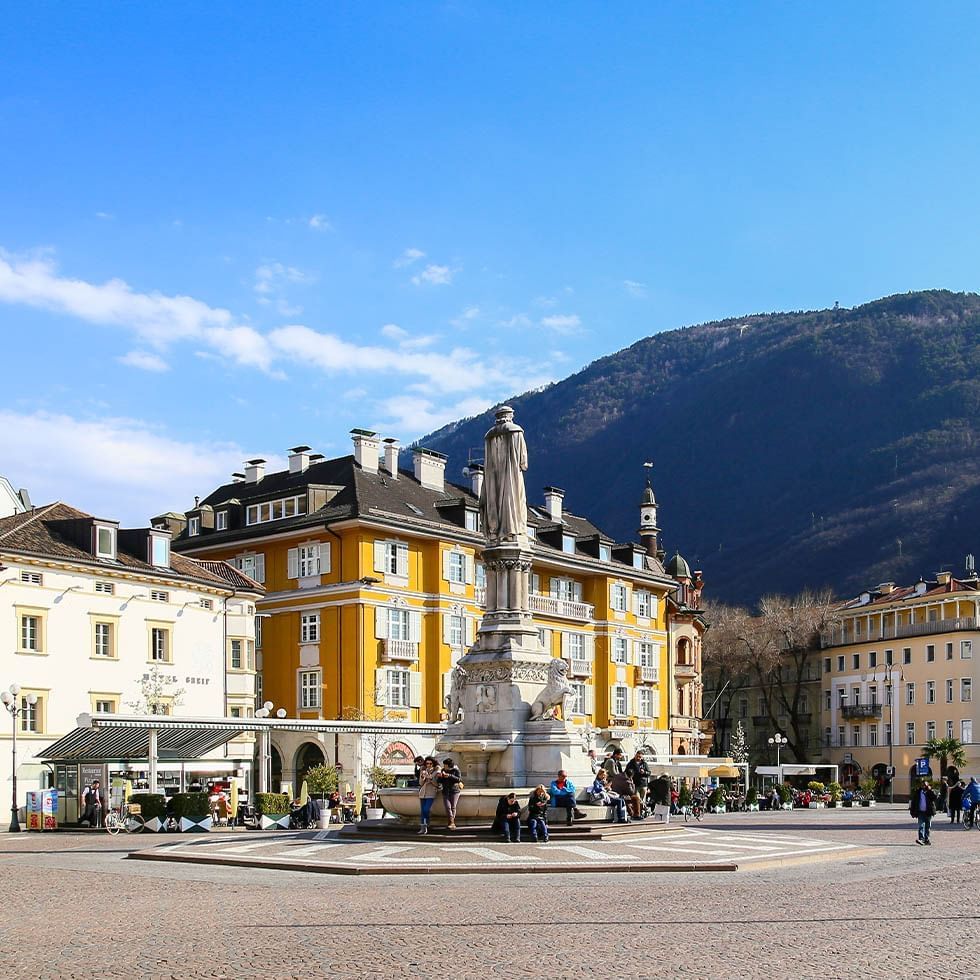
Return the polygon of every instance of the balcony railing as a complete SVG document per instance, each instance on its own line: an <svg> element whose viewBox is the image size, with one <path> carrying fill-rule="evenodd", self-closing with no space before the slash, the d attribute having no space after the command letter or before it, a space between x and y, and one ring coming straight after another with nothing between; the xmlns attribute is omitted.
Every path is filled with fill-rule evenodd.
<svg viewBox="0 0 980 980"><path fill-rule="evenodd" d="M594 608L591 604L558 598L551 596L532 593L529 597L529 607L531 612L583 621L593 620Z"/></svg>
<svg viewBox="0 0 980 980"><path fill-rule="evenodd" d="M383 641L383 651L384 659L388 661L416 661L419 659L418 644L412 641L388 639Z"/></svg>
<svg viewBox="0 0 980 980"><path fill-rule="evenodd" d="M658 683L659 677L659 671L657 666L645 666L641 665L636 667L635 672L635 683L642 684L653 684Z"/></svg>
<svg viewBox="0 0 980 980"><path fill-rule="evenodd" d="M871 704L845 704L840 706L841 715L845 719L882 718L882 704L878 703Z"/></svg>
<svg viewBox="0 0 980 980"><path fill-rule="evenodd" d="M694 663L682 662L676 662L674 666L674 671L675 675L681 677L694 676L696 673L696 667Z"/></svg>
<svg viewBox="0 0 980 980"><path fill-rule="evenodd" d="M580 677L591 677L593 672L593 666L592 662L587 660L573 659L571 662L570 671L573 676Z"/></svg>
<svg viewBox="0 0 980 980"><path fill-rule="evenodd" d="M937 620L919 623L901 624L897 626L887 626L882 630L856 634L850 630L844 635L837 629L828 637L824 637L824 646L828 647L861 643L872 643L881 641L961 631L978 630L978 620L974 617L958 617L949 619Z"/></svg>

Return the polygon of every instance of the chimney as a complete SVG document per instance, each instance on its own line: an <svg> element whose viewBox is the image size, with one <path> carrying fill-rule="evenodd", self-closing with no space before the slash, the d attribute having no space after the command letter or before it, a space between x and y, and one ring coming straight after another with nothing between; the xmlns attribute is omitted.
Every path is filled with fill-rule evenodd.
<svg viewBox="0 0 980 980"><path fill-rule="evenodd" d="M444 491L445 487L445 469L447 457L435 451L419 447L413 450L414 472L415 477L423 487L433 490Z"/></svg>
<svg viewBox="0 0 980 980"><path fill-rule="evenodd" d="M366 473L378 473L379 451L379 444L378 433L363 429L354 429L350 431L354 445L354 456L356 464Z"/></svg>
<svg viewBox="0 0 980 980"><path fill-rule="evenodd" d="M951 572L947 571L942 571L937 573L936 577L937 579L937 584L944 587L950 583L952 576Z"/></svg>
<svg viewBox="0 0 980 980"><path fill-rule="evenodd" d="M470 463L463 471L463 475L470 478L471 484L471 491L477 498L481 495L484 477L484 469L483 465L476 463Z"/></svg>
<svg viewBox="0 0 980 980"><path fill-rule="evenodd" d="M305 472L309 465L310 461L310 446L298 446L291 449L288 456L289 472L292 474Z"/></svg>
<svg viewBox="0 0 980 980"><path fill-rule="evenodd" d="M259 483L263 479L266 460L259 458L246 461L245 470L245 481L249 483Z"/></svg>
<svg viewBox="0 0 980 980"><path fill-rule="evenodd" d="M562 523L563 499L565 494L564 490L552 486L544 487L544 493L545 507L552 521L558 523Z"/></svg>
<svg viewBox="0 0 980 980"><path fill-rule="evenodd" d="M392 479L397 480L398 476L399 446L398 440L391 438L387 438L383 440L384 444L384 465L386 470Z"/></svg>
<svg viewBox="0 0 980 980"><path fill-rule="evenodd" d="M245 482L246 477L244 473L238 472L234 472L232 475L232 483L238 483Z"/></svg>
<svg viewBox="0 0 980 980"><path fill-rule="evenodd" d="M311 465L317 463L321 461L325 458L324 454L320 453L311 453L309 456L309 461Z"/></svg>
<svg viewBox="0 0 980 980"><path fill-rule="evenodd" d="M883 582L878 585L875 591L876 591L882 595L889 595L895 588L895 582Z"/></svg>

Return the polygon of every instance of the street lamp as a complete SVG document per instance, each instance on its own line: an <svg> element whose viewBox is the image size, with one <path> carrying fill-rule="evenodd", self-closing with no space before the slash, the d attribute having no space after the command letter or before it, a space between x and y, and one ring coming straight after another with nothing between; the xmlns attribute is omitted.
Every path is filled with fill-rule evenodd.
<svg viewBox="0 0 980 980"><path fill-rule="evenodd" d="M22 704L18 697L20 690L20 686L14 682L7 690L0 693L0 701L12 718L12 794L11 819L8 831L12 833L20 832L17 790L17 729L18 719L28 706L32 708L37 704L37 696L33 693L25 696Z"/></svg>
<svg viewBox="0 0 980 980"><path fill-rule="evenodd" d="M260 756L260 792L271 792L271 772L272 768L271 747L271 731L266 727L260 734L261 743ZM273 702L265 701L262 707L255 711L255 718L266 719L272 715L274 708ZM275 709L275 717L279 719L285 718L288 712L283 708Z"/></svg>
<svg viewBox="0 0 980 980"><path fill-rule="evenodd" d="M770 746L775 746L776 752L778 776L781 777L780 762L780 748L788 743L788 738L777 732L767 740Z"/></svg>

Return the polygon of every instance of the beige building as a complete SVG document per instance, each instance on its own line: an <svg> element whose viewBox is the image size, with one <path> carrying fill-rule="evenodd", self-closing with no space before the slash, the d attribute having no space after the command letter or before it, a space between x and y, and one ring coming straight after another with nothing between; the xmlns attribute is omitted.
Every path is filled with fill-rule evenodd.
<svg viewBox="0 0 980 980"><path fill-rule="evenodd" d="M886 786L888 766L894 766L893 793L898 798L907 798L916 758L921 758L923 744L933 738L957 738L964 744L968 759L963 774L980 771L980 748L975 741L976 711L972 695L974 652L980 642L980 589L976 576L961 580L944 571L933 580L902 588L886 582L842 605L840 625L825 640L820 687L823 761L839 764L842 784L849 785L871 774ZM937 762L932 762L933 776L939 777Z"/></svg>

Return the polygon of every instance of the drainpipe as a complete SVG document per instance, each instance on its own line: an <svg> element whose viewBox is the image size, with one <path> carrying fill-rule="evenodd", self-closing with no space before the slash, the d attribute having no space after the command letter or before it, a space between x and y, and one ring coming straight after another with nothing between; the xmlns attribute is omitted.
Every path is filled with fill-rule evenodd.
<svg viewBox="0 0 980 980"><path fill-rule="evenodd" d="M338 721L342 715L343 709L343 699L342 692L343 688L342 675L343 664L341 639L342 635L342 607L336 607L336 628L337 642L336 663L337 667L336 678L338 706L337 715ZM324 530L338 540L338 560L339 578L343 580L343 540L340 535L333 531L329 526L325 525ZM334 766L338 765L340 761L339 756L339 733L334 732Z"/></svg>

